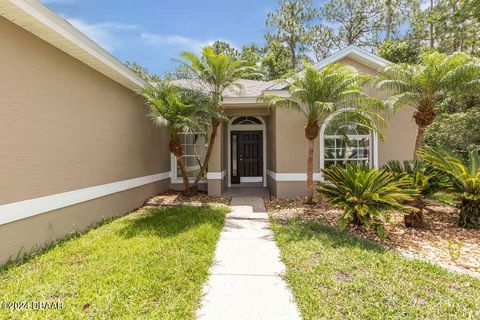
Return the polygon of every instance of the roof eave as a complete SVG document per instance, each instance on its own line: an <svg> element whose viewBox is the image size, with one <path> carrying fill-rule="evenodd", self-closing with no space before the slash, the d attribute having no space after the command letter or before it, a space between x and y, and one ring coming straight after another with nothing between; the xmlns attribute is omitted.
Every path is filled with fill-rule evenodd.
<svg viewBox="0 0 480 320"><path fill-rule="evenodd" d="M82 62L113 80L134 91L145 86L146 82L139 77L121 62L100 46L54 12L38 1L34 0L9 0L1 3L0 10L0 14L4 17L9 20L78 60Z"/></svg>

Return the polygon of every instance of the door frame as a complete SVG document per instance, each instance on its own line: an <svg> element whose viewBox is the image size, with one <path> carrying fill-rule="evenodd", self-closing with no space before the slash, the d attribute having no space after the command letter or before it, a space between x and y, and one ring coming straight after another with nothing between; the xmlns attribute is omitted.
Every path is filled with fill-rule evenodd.
<svg viewBox="0 0 480 320"><path fill-rule="evenodd" d="M231 167L232 163L231 154L231 131L262 131L263 141L263 176L262 178L264 187L267 187L267 173L266 169L267 165L266 146L266 125L264 120L262 117L254 116L248 116L253 117L261 121L262 124L232 125L233 121L234 121L241 116L231 118L228 124L227 137L228 148L227 152L228 156L227 165L227 179L228 187L232 187L231 178ZM244 115L240 117L245 117Z"/></svg>

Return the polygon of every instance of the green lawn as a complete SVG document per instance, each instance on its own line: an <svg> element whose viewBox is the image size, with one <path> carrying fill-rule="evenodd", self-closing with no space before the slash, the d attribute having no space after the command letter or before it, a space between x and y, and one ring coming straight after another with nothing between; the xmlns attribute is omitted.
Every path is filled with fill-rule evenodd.
<svg viewBox="0 0 480 320"><path fill-rule="evenodd" d="M208 269L212 262L215 248L227 209L219 208L212 209L202 208L182 207L169 209L142 209L137 212L113 221L76 238L61 242L46 252L38 255L21 265L9 267L0 272L0 301L22 301L63 302L63 310L36 311L29 310L17 311L10 311L0 307L0 319L142 319L192 319L200 302L202 286L208 277Z"/></svg>
<svg viewBox="0 0 480 320"><path fill-rule="evenodd" d="M408 260L375 244L359 240L332 228L313 223L307 224L296 221L285 223L273 222L275 237L280 247L282 258L287 267L286 280L291 287L304 320L309 319L480 319L480 279L451 273L430 264L414 260Z"/></svg>

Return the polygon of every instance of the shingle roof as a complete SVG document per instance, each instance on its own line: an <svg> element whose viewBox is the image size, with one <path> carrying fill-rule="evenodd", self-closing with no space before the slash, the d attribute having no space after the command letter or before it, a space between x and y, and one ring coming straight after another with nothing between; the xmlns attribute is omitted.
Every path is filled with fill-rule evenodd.
<svg viewBox="0 0 480 320"><path fill-rule="evenodd" d="M231 98L246 97L257 97L262 94L262 92L277 82L273 81L263 81L243 79L239 79L235 82L240 86L236 87L232 86L225 90L223 96ZM193 79L181 79L179 80L173 80L172 83L183 88L188 89L200 91L206 91L208 87L199 80Z"/></svg>

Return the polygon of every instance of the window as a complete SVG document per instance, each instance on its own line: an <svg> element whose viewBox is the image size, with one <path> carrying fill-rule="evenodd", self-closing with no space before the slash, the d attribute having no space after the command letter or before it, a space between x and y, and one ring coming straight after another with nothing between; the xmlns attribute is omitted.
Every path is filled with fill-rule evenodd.
<svg viewBox="0 0 480 320"><path fill-rule="evenodd" d="M184 152L184 158L186 169L188 173L189 178L196 178L200 170L202 164L205 158L206 150L207 149L206 142L206 138L204 134L198 133L183 133L179 134L179 138L182 144ZM182 179L181 171L178 162L175 157L175 165L176 169L174 178L178 179Z"/></svg>
<svg viewBox="0 0 480 320"><path fill-rule="evenodd" d="M261 125L262 123L259 119L255 117L250 117L246 116L244 117L239 117L232 122L232 125Z"/></svg>
<svg viewBox="0 0 480 320"><path fill-rule="evenodd" d="M334 124L329 124L325 130L324 141L324 167L327 168L327 167L335 164L345 166L349 162L354 162L358 164L363 163L367 163L372 164L371 154L372 156L371 137L371 133L369 129L361 125L353 124L344 125L339 127Z"/></svg>

